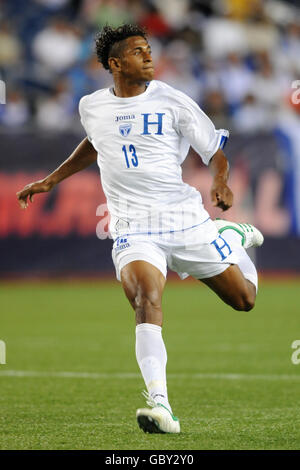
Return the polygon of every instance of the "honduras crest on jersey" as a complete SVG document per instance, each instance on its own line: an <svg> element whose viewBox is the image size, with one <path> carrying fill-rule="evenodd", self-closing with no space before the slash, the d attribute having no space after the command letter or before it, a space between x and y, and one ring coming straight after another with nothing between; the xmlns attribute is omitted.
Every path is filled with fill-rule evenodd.
<svg viewBox="0 0 300 470"><path fill-rule="evenodd" d="M132 125L131 123L124 123L119 125L119 130L120 134L124 137L127 137L131 131Z"/></svg>

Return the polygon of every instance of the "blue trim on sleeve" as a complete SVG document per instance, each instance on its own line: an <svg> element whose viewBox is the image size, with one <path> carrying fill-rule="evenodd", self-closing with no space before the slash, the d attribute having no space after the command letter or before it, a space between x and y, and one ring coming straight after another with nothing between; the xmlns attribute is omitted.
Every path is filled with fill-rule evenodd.
<svg viewBox="0 0 300 470"><path fill-rule="evenodd" d="M228 138L227 136L223 135L222 135L220 143L219 149L223 149L225 146L227 142Z"/></svg>

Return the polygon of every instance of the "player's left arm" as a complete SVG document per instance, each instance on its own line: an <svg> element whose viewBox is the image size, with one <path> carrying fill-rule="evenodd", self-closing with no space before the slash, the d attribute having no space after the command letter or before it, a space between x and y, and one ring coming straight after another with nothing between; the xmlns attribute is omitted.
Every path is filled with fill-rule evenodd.
<svg viewBox="0 0 300 470"><path fill-rule="evenodd" d="M224 211L228 210L232 206L233 202L233 194L227 183L229 175L229 164L227 159L224 153L221 149L218 149L211 159L208 165L213 176L213 183L211 189L211 198L213 205L220 208Z"/></svg>

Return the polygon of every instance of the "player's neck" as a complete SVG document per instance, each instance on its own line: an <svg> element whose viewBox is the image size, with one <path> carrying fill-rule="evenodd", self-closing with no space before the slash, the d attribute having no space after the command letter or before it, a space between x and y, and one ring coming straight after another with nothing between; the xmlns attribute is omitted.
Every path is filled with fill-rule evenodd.
<svg viewBox="0 0 300 470"><path fill-rule="evenodd" d="M120 81L122 80L115 79L114 82L113 93L114 91L115 96L120 97L125 97L123 98L137 96L145 92L145 91L147 87L146 82L131 82L124 80Z"/></svg>

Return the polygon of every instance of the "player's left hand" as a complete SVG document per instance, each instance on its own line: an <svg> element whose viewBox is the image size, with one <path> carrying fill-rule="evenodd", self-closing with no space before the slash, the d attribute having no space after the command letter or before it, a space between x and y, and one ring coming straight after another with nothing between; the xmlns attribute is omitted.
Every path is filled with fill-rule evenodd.
<svg viewBox="0 0 300 470"><path fill-rule="evenodd" d="M53 183L49 183L46 178L44 180L40 180L36 182L27 185L20 191L16 193L19 204L22 209L26 209L28 206L28 198L32 203L34 194L39 193L46 192L51 190L53 186Z"/></svg>
<svg viewBox="0 0 300 470"><path fill-rule="evenodd" d="M233 194L231 190L224 181L214 181L213 185L211 189L211 199L214 206L220 208L224 211L228 210L232 205L233 203Z"/></svg>

